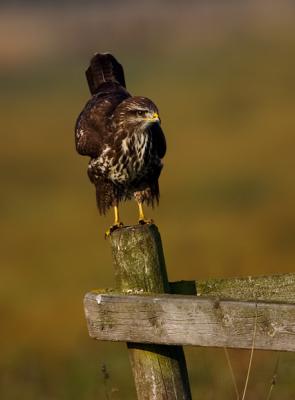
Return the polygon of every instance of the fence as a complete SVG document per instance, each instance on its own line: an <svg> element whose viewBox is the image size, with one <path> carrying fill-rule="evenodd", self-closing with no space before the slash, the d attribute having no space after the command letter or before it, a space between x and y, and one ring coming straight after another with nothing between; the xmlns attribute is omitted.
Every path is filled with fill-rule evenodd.
<svg viewBox="0 0 295 400"><path fill-rule="evenodd" d="M122 341L127 343L137 394L139 400L161 400L191 399L190 387L182 345L210 346L250 349L253 345L253 330L255 326L255 349L295 351L295 274L226 279L212 279L205 281L185 281L169 283L166 270L160 235L155 225L139 225L116 230L111 237L111 244L115 271L116 289L98 290L86 294L84 304L89 333L91 337L99 340Z"/></svg>

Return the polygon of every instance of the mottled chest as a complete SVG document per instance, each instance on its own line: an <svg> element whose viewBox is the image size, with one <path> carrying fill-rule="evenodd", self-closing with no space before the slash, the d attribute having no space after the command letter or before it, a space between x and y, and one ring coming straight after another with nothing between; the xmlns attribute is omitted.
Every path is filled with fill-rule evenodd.
<svg viewBox="0 0 295 400"><path fill-rule="evenodd" d="M135 134L131 136L126 136L126 138L122 140L121 146L122 156L122 160L124 160L128 167L136 170L134 171L138 171L142 168L146 161L150 146L150 139L147 133L145 132L139 134Z"/></svg>
<svg viewBox="0 0 295 400"><path fill-rule="evenodd" d="M133 181L137 179L144 174L150 159L150 154L151 144L149 135L145 131L140 133L136 133L132 135L127 135L122 139L119 138L112 143L104 146L100 155L97 159L92 161L93 165L98 172L106 177L116 183L122 184Z"/></svg>

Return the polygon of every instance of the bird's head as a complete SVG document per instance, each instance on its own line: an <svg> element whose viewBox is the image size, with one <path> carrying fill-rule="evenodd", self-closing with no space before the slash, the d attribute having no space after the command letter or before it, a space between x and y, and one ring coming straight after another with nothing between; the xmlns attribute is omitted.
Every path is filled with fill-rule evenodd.
<svg viewBox="0 0 295 400"><path fill-rule="evenodd" d="M158 110L156 106L152 101L147 98L138 96L136 97L132 97L125 100L118 106L115 113L120 123L125 124L131 125L144 129L150 125L156 123L160 124L160 120Z"/></svg>

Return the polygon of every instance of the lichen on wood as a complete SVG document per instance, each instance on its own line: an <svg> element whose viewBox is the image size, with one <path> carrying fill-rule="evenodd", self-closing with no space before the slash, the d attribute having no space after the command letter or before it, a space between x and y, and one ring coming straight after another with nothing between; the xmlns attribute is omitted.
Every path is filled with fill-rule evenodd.
<svg viewBox="0 0 295 400"><path fill-rule="evenodd" d="M295 303L295 274L289 273L291 274L283 274L264 276L259 276L253 277L251 276L239 278L225 278L202 280L196 282L197 290L197 295L203 297L216 297L224 299L245 300L278 301L288 303Z"/></svg>

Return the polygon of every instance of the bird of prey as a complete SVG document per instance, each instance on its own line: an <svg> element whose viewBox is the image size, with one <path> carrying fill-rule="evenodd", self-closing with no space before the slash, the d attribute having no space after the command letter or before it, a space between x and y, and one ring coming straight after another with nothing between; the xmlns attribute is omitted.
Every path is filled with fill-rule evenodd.
<svg viewBox="0 0 295 400"><path fill-rule="evenodd" d="M161 160L164 156L166 151L166 143L164 134L160 126L159 112L155 104L149 98L138 96L132 96L126 89L124 72L120 63L109 53L98 53L93 56L86 72L87 82L92 96L78 117L75 129L75 138L76 148L79 154L89 156L88 175L95 187L97 204L100 214L105 214L109 208L114 207L115 220L107 234L124 225L120 222L118 206L120 202L134 197L138 204L139 210L139 223L143 224L149 222L145 218L143 210L143 203L152 206L159 201L159 188L158 181L163 165Z"/></svg>

